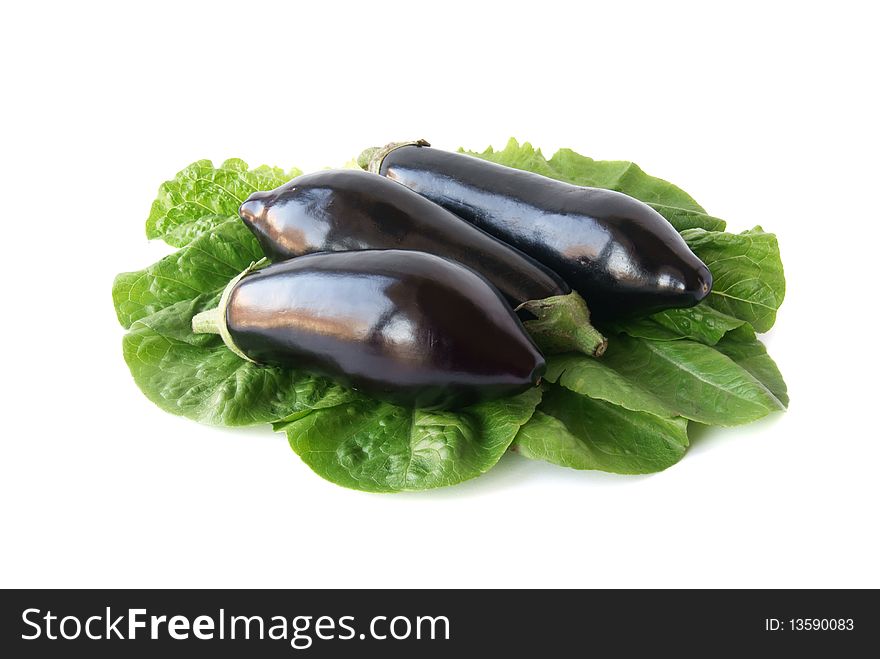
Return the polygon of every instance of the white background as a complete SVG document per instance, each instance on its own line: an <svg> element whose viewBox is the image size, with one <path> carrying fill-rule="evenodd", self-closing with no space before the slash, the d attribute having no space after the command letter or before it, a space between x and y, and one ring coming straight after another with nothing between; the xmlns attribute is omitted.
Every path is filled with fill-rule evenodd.
<svg viewBox="0 0 880 659"><path fill-rule="evenodd" d="M735 587L880 586L878 555L877 305L878 181L877 24L864 3L740 2L723 11L713 3L402 2L362 3L4 3L2 11L2 268L2 414L0 586L198 586L309 587L386 586ZM341 164L369 145L422 136L441 148L503 146L509 136L531 141L548 155L563 145L596 158L635 160L648 172L679 184L736 232L760 223L780 237L788 283L788 296L767 341L790 386L791 410L748 427L712 430L671 470L646 478L567 470L509 455L487 476L446 490L404 495L369 495L339 488L314 475L290 450L284 437L263 429L233 431L207 427L163 413L140 394L123 363L109 288L116 272L146 267L169 250L144 238L144 221L158 185L193 160L230 158L308 169Z"/></svg>

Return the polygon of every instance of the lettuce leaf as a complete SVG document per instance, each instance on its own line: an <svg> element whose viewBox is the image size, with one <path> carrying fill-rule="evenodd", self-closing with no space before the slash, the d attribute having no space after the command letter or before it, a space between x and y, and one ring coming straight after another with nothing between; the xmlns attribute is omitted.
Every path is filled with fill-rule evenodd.
<svg viewBox="0 0 880 659"><path fill-rule="evenodd" d="M173 246L180 247L187 244L203 232L226 219L238 217L238 208L252 192L274 189L301 173L296 167L287 172L277 167L261 166L251 170L241 159L228 159L216 168L210 160L200 160L183 169L172 179L161 185L146 222L147 237L151 239L161 238Z"/></svg>
<svg viewBox="0 0 880 659"><path fill-rule="evenodd" d="M535 388L517 396L484 403L453 412L413 410L375 401L363 400L315 410L289 423L276 424L276 429L286 430L292 448L315 473L334 483L350 488L371 492L415 491L451 485L479 476L493 467L507 450L522 425L528 421L541 397L540 389Z"/></svg>
<svg viewBox="0 0 880 659"><path fill-rule="evenodd" d="M680 416L709 425L731 426L750 422L783 408L783 404L762 381L730 357L716 349L694 341L658 341L620 335L609 340L608 350L600 361L572 354L550 357L548 371L545 378L579 394L614 404L631 411L646 412L661 416Z"/></svg>
<svg viewBox="0 0 880 659"><path fill-rule="evenodd" d="M630 411L647 413L666 418L677 416L674 408L665 402L648 387L610 367L605 360L586 359L575 353L554 356L549 359L545 380L563 387L570 391L592 399L604 401Z"/></svg>
<svg viewBox="0 0 880 659"><path fill-rule="evenodd" d="M763 343L755 337L753 333L743 332L741 333L732 333L724 338L716 345L716 349L754 376L759 381L786 407L790 404L786 384L775 362L769 355Z"/></svg>
<svg viewBox="0 0 880 659"><path fill-rule="evenodd" d="M679 340L684 338L696 341L712 346L716 345L727 333L749 325L746 321L728 315L718 311L704 302L690 308L666 310L643 318L607 323L606 332L621 332L635 337L659 340Z"/></svg>
<svg viewBox="0 0 880 659"><path fill-rule="evenodd" d="M579 395L562 387L550 386L539 408L528 422L519 431L512 447L513 451L531 459L537 459L576 469L591 469L623 474L645 474L664 470L679 461L684 455L688 446L687 421L680 417L664 417L645 412L634 412L601 400Z"/></svg>
<svg viewBox="0 0 880 659"><path fill-rule="evenodd" d="M222 291L228 282L255 261L261 259L263 255L255 238L238 218L226 220L206 230L184 247L143 270L119 274L114 281L112 291L113 300L119 321L125 328L130 327L132 323L175 303L192 299L202 294Z"/></svg>
<svg viewBox="0 0 880 659"><path fill-rule="evenodd" d="M717 310L746 321L758 332L766 332L774 325L777 312L785 297L785 281L777 238L774 234L765 232L760 226L738 234L692 229L681 233L691 248L711 270L714 281L712 290L705 302Z"/></svg>
<svg viewBox="0 0 880 659"><path fill-rule="evenodd" d="M702 303L690 308L666 310L653 315L649 318L662 327L681 337L697 341L712 346L716 345L727 333L747 325L746 321L723 313L706 304Z"/></svg>
<svg viewBox="0 0 880 659"><path fill-rule="evenodd" d="M602 361L572 354L551 357L545 379L550 383L534 416L519 432L511 449L523 456L577 469L593 469L626 474L640 474L664 470L682 458L688 446L687 428L689 419L705 424L726 426L749 422L786 407L788 400L783 379L758 340L729 336L721 340L717 349L690 340L658 341L624 336L610 338L608 351Z"/></svg>
<svg viewBox="0 0 880 659"><path fill-rule="evenodd" d="M732 426L754 421L772 412L784 409L784 405L758 379L722 352L701 343L684 339L679 341L655 341L619 335L615 341L611 341L602 363L622 376L650 391L677 415L709 425Z"/></svg>

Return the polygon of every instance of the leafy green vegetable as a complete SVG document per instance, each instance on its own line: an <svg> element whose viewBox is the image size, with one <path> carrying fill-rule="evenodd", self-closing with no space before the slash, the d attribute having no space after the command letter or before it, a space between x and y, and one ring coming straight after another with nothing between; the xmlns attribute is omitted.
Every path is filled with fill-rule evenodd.
<svg viewBox="0 0 880 659"><path fill-rule="evenodd" d="M680 232L688 229L699 228L716 231L723 231L726 227L726 222L721 219L696 210L683 208L652 202L646 202L671 223L673 227Z"/></svg>
<svg viewBox="0 0 880 659"><path fill-rule="evenodd" d="M706 214L704 210L692 197L676 186L664 180L647 175L634 163L626 161L598 161L579 154L569 149L560 149L549 161L545 159L540 150L536 150L527 142L521 145L512 137L503 151L495 151L491 146L482 152L465 152L472 155L507 166L530 171L577 185L609 189L625 193L647 203L660 213L679 231L694 228L721 231L726 227L724 221Z"/></svg>
<svg viewBox="0 0 880 659"><path fill-rule="evenodd" d="M190 323L193 316L202 310L216 306L219 294L202 294L192 299L180 301L136 321L123 339L123 354L135 381L145 395L163 410L205 423L230 426L239 426L271 422L282 417L339 404L355 398L356 394L328 380L286 369L257 366L241 359L225 347L217 335L192 334Z"/></svg>
<svg viewBox="0 0 880 659"><path fill-rule="evenodd" d="M634 337L650 339L661 341L676 341L685 338L694 338L692 337L686 337L677 331L665 327L654 320L650 317L644 317L620 321L606 322L602 324L602 331L609 335L617 333L624 333Z"/></svg>
<svg viewBox="0 0 880 659"><path fill-rule="evenodd" d="M238 219L237 208L253 191L275 189L300 172L262 166L251 170L242 160L229 159L216 168L207 159L193 163L161 186L147 221L147 235L182 249L143 270L119 275L113 285L114 304L120 323L130 329L123 339L123 354L137 385L161 409L206 423L237 426L268 422L287 433L291 446L316 473L343 486L374 492L417 490L454 484L481 474L493 466L509 446L525 456L571 467L633 474L660 471L680 460L688 447L687 421L728 426L756 419L789 404L781 373L754 332L770 329L784 296L785 282L776 237L758 228L739 234L722 233L726 223L710 215L681 188L648 175L630 161L596 161L563 148L547 161L540 151L511 139L505 149L473 155L577 184L618 190L648 202L673 224L713 272L715 291L698 307L667 311L601 328L609 338L607 353L601 361L575 353L549 356L544 392L536 388L522 395L453 412L415 411L375 401L331 381L292 370L255 366L236 357L217 336L191 333L193 315L214 305L229 279L263 256L255 239ZM544 313L528 327L545 341L574 330L560 326L552 313Z"/></svg>
<svg viewBox="0 0 880 659"><path fill-rule="evenodd" d="M760 381L724 354L706 345L689 340L673 341L655 341L621 335L611 341L602 363L646 389L660 399L675 413L692 420L711 425L731 426L753 421L784 407Z"/></svg>
<svg viewBox="0 0 880 659"><path fill-rule="evenodd" d="M412 410L380 402L362 400L314 411L287 424L275 427L286 429L291 447L318 475L345 487L372 492L390 492L420 490L451 485L480 475L493 467L510 445L520 427L528 421L541 397L540 390L535 388L516 397L479 404L456 412Z"/></svg>
<svg viewBox="0 0 880 659"><path fill-rule="evenodd" d="M204 233L225 222L236 219L235 217L222 215L208 214L192 221L179 224L167 232L163 237L164 241L170 245L180 247L187 245Z"/></svg>
<svg viewBox="0 0 880 659"><path fill-rule="evenodd" d="M766 387L786 408L789 403L789 398L786 384L777 366L768 353L762 342L752 335L743 337L732 334L722 339L715 348L750 373Z"/></svg>
<svg viewBox="0 0 880 659"><path fill-rule="evenodd" d="M605 360L585 359L582 355L572 354L554 356L549 359L545 380L555 383L571 391L596 400L602 400L625 409L637 412L644 412L663 417L677 416L675 410L636 380L631 379L609 367Z"/></svg>
<svg viewBox="0 0 880 659"><path fill-rule="evenodd" d="M230 159L215 168L210 160L200 160L183 169L171 180L165 182L160 187L146 223L147 238L161 238L173 246L183 246L216 223L220 219L237 218L239 205L253 192L274 189L301 173L297 168L286 172L279 168L263 166L250 170L245 162L239 159Z"/></svg>
<svg viewBox="0 0 880 659"><path fill-rule="evenodd" d="M648 203L659 203L666 206L701 212L705 211L691 196L676 186L664 180L647 175L638 165L628 161L597 161L577 153L570 149L564 148L556 152L549 162L550 166L575 184L619 191Z"/></svg>
<svg viewBox="0 0 880 659"><path fill-rule="evenodd" d="M777 239L774 234L764 232L761 226L738 234L732 234L693 228L681 233L691 248L711 270L714 280L713 289L705 302L719 311L749 322L758 332L767 332L775 324L776 314L784 298L785 282Z"/></svg>
<svg viewBox="0 0 880 659"><path fill-rule="evenodd" d="M694 307L679 309L669 309L644 318L624 321L609 324L609 328L635 337L659 340L677 340L685 338L713 346L717 344L727 333L747 325L746 321L725 314L704 303Z"/></svg>
<svg viewBox="0 0 880 659"><path fill-rule="evenodd" d="M662 341L619 335L610 339L606 354L600 361L573 354L550 357L548 371L545 378L581 395L613 404L632 411L645 412L661 416L680 416L706 424L728 426L750 422L784 407L768 388L747 369L723 353L708 346L690 340Z"/></svg>
<svg viewBox="0 0 880 659"><path fill-rule="evenodd" d="M595 469L624 474L640 474L660 471L678 462L683 456L688 446L687 421L681 418L666 418L645 412L634 412L604 401L580 395L558 386L551 386L545 393L540 408L518 434L512 449L528 458L544 460L552 463L577 469Z"/></svg>
<svg viewBox="0 0 880 659"><path fill-rule="evenodd" d="M550 384L536 413L517 435L513 448L522 455L577 469L595 469L620 473L646 473L663 470L681 459L687 447L687 419L715 425L732 425L755 420L786 405L785 385L760 343L729 335L720 341L726 352L690 340L658 341L621 336L611 338L604 360L593 360L577 354L550 357L546 379Z"/></svg>
<svg viewBox="0 0 880 659"><path fill-rule="evenodd" d="M220 292L229 281L243 270L252 262L261 259L263 255L255 238L239 219L230 219L219 224L201 234L189 244L144 270L117 275L113 285L113 299L119 321L123 326L128 327L134 322L170 305L193 298L202 294Z"/></svg>
<svg viewBox="0 0 880 659"><path fill-rule="evenodd" d="M745 325L746 321L723 313L706 304L699 304L691 308L671 309L654 314L650 318L663 327L672 331L685 338L695 340L708 345L715 345L729 332Z"/></svg>

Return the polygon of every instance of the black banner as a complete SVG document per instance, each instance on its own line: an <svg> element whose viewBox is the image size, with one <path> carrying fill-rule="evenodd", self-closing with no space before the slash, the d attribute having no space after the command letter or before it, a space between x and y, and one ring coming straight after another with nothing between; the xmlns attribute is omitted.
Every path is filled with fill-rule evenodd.
<svg viewBox="0 0 880 659"><path fill-rule="evenodd" d="M627 653L639 651L673 652L677 655L712 656L717 650L824 651L837 653L872 647L877 640L880 617L876 591L805 590L783 591L654 590L576 591L520 590L496 591L356 590L25 590L0 592L0 648L7 657L66 657L76 653L91 657L147 656L186 657L227 650L249 657L318 657L380 652L387 657L445 657L464 650L489 649L494 653L589 653L600 647Z"/></svg>

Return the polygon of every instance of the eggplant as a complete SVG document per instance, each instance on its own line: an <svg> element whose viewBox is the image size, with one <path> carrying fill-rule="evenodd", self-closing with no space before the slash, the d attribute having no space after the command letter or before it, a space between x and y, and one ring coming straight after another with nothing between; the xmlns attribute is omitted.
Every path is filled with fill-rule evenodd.
<svg viewBox="0 0 880 659"><path fill-rule="evenodd" d="M454 260L476 271L495 286L526 322L526 328L546 352L580 351L590 355L602 355L607 344L606 340L590 323L589 311L585 302L566 282L550 269L406 187L381 176L354 169L350 170L326 170L298 177L272 191L253 193L239 208L240 217L257 239L265 255L276 262L314 252L374 249L401 249L426 252Z"/></svg>
<svg viewBox="0 0 880 659"><path fill-rule="evenodd" d="M315 252L373 249L402 249L426 252L455 260L471 268L493 283L514 307L526 302L571 293L570 287L556 274L544 266L407 188L386 178L358 170L327 170L301 176L272 191L253 193L240 207L240 217L257 239L266 257L275 262Z"/></svg>
<svg viewBox="0 0 880 659"><path fill-rule="evenodd" d="M479 274L451 260L420 252L397 250L370 250L307 255L239 275L225 289L218 308L198 314L193 320L193 331L219 333L228 347L243 358L256 363L293 368L333 378L378 399L419 408L456 408L523 392L539 383L546 361L502 295Z"/></svg>
<svg viewBox="0 0 880 659"><path fill-rule="evenodd" d="M365 168L404 185L527 254L554 271L586 299L594 318L601 321L650 314L664 309L693 306L708 295L712 286L712 274L667 220L645 203L618 192L572 185L529 172L507 167L467 155L429 148L428 142L419 141L366 150L359 160Z"/></svg>

